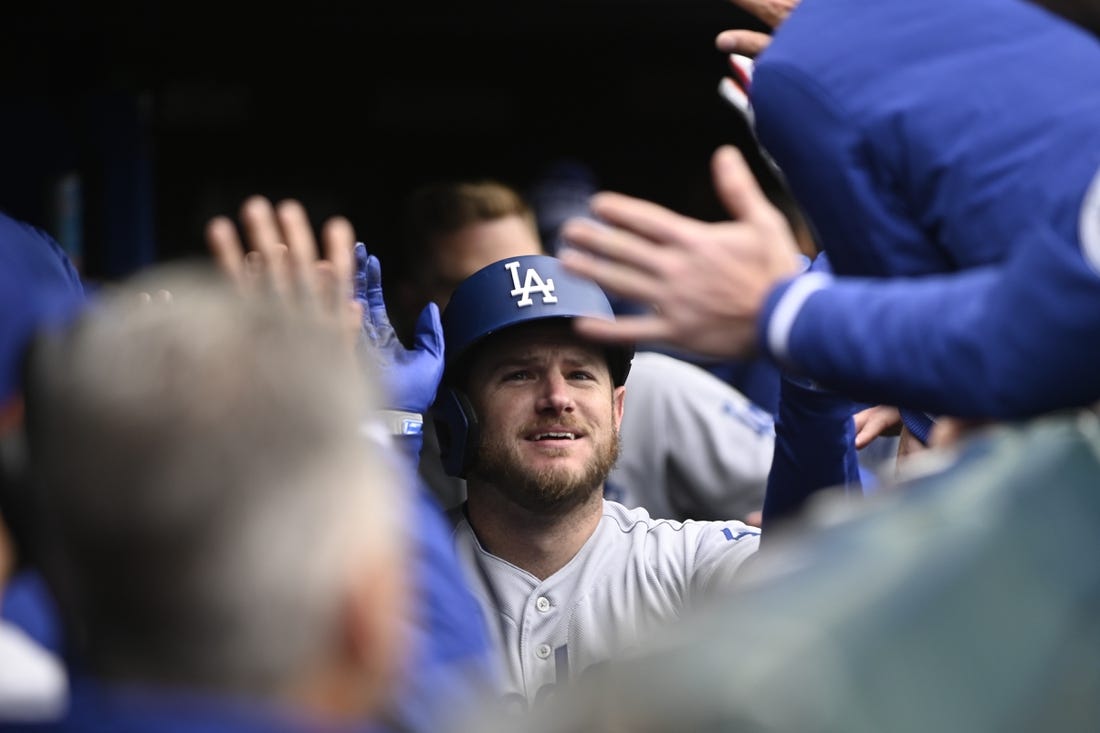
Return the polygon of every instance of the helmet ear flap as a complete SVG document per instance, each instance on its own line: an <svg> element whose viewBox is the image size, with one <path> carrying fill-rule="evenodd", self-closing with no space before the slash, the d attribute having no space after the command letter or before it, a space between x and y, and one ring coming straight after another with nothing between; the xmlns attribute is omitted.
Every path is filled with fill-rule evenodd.
<svg viewBox="0 0 1100 733"><path fill-rule="evenodd" d="M480 438L479 424L471 402L465 393L453 388L443 388L431 409L431 416L434 422L440 446L440 458L446 474L463 479L476 460Z"/></svg>

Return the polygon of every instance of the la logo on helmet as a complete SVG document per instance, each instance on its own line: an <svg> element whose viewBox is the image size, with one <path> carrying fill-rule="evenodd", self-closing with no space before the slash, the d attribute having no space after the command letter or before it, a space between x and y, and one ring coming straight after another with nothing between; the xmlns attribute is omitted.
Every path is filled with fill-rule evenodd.
<svg viewBox="0 0 1100 733"><path fill-rule="evenodd" d="M510 293L511 297L522 296L516 303L517 307L532 306L534 302L531 297L533 292L542 292L542 303L557 303L557 299L554 293L554 282L552 278L544 280L534 268L527 268L523 285L521 286L518 271L521 263L517 261L507 263L504 267L511 272L513 287Z"/></svg>

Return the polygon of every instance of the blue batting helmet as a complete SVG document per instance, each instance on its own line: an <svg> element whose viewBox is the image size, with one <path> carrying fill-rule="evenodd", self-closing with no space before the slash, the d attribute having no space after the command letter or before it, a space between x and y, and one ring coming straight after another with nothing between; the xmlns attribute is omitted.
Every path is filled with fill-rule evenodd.
<svg viewBox="0 0 1100 733"><path fill-rule="evenodd" d="M481 269L463 281L455 291L442 315L446 360L444 387L433 409L445 468L451 475L464 476L476 455L478 442L477 419L463 391L462 376L474 347L489 336L518 325L553 318L593 317L614 320L614 314L605 293L593 282L568 272L557 258L541 255L526 255L500 260ZM631 345L609 345L606 349L609 371L616 387L625 383L634 351Z"/></svg>

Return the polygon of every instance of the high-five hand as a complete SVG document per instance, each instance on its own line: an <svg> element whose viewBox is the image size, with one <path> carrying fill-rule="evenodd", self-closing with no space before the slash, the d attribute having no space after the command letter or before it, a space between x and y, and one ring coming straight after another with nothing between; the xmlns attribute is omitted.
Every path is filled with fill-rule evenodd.
<svg viewBox="0 0 1100 733"><path fill-rule="evenodd" d="M756 321L766 296L777 283L799 273L801 267L794 237L784 217L764 196L738 150L728 146L720 148L713 157L713 175L719 198L735 221L708 223L685 217L653 203L615 193L600 193L592 199L592 212L609 226L578 219L568 222L563 235L573 246L560 253L563 263L578 274L589 277L611 292L654 307L652 314L620 317L615 322L596 319L577 319L576 330L589 338L608 341L655 341L704 355L739 358L753 354L756 344Z"/></svg>

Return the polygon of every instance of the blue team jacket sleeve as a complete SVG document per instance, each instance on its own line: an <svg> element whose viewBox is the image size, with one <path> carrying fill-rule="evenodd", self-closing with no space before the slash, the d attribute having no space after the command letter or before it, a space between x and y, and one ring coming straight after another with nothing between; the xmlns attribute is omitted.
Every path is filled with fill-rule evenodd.
<svg viewBox="0 0 1100 733"><path fill-rule="evenodd" d="M861 486L858 457L855 447L855 428L851 415L857 406L847 397L822 389L809 379L785 372L780 380L780 398L775 424L775 439L772 464L769 472L761 525L768 527L799 512L809 497L822 489L841 486L858 491ZM809 266L808 272L796 278L797 287L809 292L830 279L831 263L827 255L821 254Z"/></svg>
<svg viewBox="0 0 1100 733"><path fill-rule="evenodd" d="M1068 239L1042 221L1021 232L1011 257L1004 263L952 274L914 279L878 280L849 278L819 279L809 294L797 292L798 278L779 287L769 299L762 318L764 348L796 371L858 399L913 408L937 414L1008 419L1071 406L1088 404L1100 399L1100 381L1096 377L1096 364L1100 362L1100 275L1097 270L1100 245L1100 201L1100 184L1095 184L1082 209L1081 238ZM793 291L802 300L785 309L784 302Z"/></svg>
<svg viewBox="0 0 1100 733"><path fill-rule="evenodd" d="M853 403L845 397L818 388L808 382L785 375L781 380L779 409L775 425L776 438L772 466L768 477L762 524L765 530L776 522L796 514L811 495L825 488L844 486L853 491L860 491L858 459L854 444L855 430L852 418Z"/></svg>

